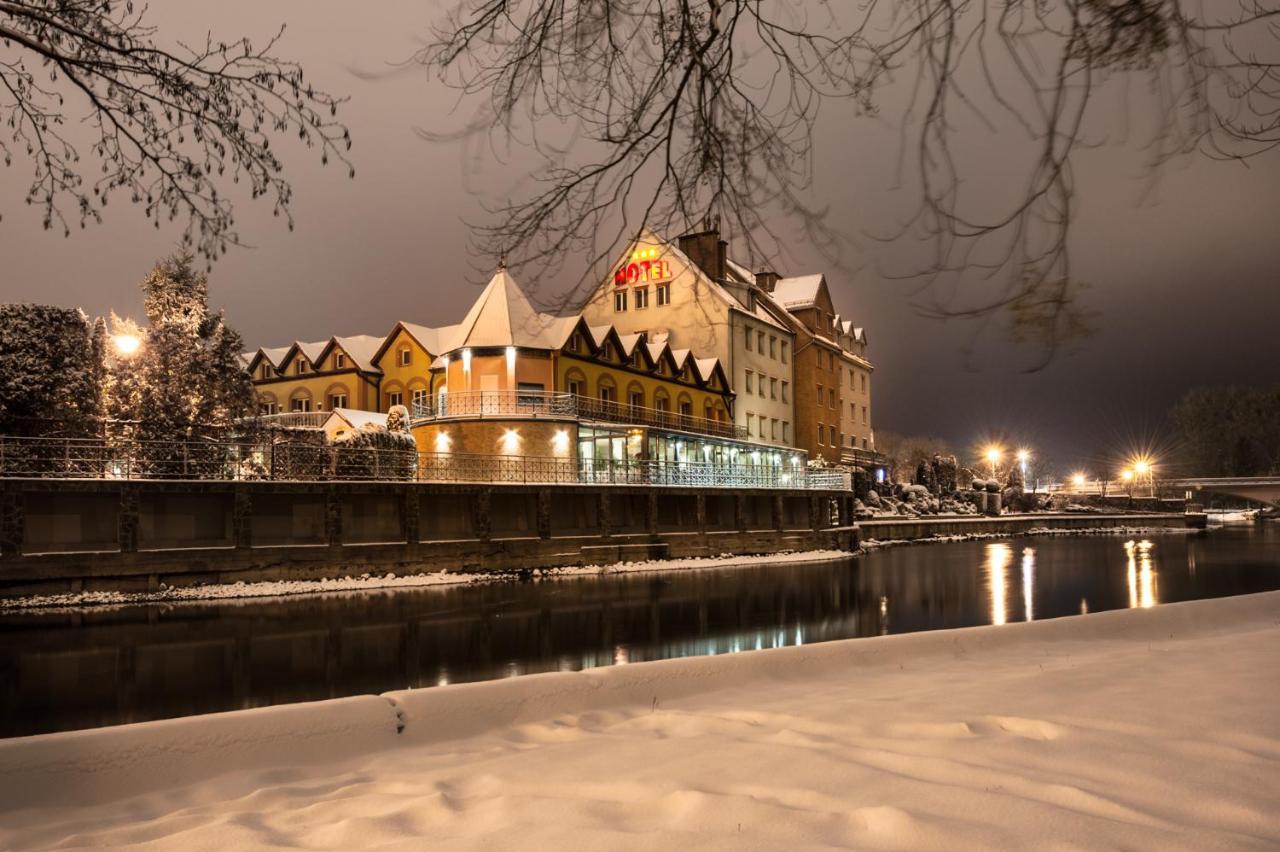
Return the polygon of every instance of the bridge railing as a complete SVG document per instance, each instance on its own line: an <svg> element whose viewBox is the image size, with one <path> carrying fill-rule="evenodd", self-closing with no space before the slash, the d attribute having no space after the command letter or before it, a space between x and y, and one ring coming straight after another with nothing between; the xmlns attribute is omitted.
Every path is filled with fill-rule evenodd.
<svg viewBox="0 0 1280 852"><path fill-rule="evenodd" d="M849 490L850 474L842 471L760 465L640 459L590 459L418 452L411 444L402 449L349 447L303 442L129 441L59 438L17 438L0 436L0 478L47 478L51 479L283 481L364 480L514 484L647 485L717 488L764 488Z"/></svg>

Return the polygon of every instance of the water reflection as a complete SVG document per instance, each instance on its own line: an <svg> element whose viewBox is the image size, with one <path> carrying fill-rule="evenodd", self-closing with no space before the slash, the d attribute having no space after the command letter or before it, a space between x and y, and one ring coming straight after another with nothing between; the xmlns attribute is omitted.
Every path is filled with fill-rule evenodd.
<svg viewBox="0 0 1280 852"><path fill-rule="evenodd" d="M990 624L1001 625L1007 623L1007 569L1012 560L1012 549L1006 542L996 542L987 545L985 571L990 592L991 608Z"/></svg>
<svg viewBox="0 0 1280 852"><path fill-rule="evenodd" d="M643 575L176 606L155 606L0 617L0 735L10 736L305 700L701 655L715 655L881 634L1045 618L1280 588L1280 524L1127 543L1113 537L1020 540L1019 578L1012 577L1015 555L1010 542L978 542L886 549L858 559L814 565L789 564L654 576Z"/></svg>
<svg viewBox="0 0 1280 852"><path fill-rule="evenodd" d="M1136 543L1131 540L1123 543L1127 558L1127 578L1129 597L1129 608L1149 608L1159 603L1157 588L1157 578L1152 555L1154 544L1146 539ZM1194 557L1188 553L1188 571L1190 576L1194 577Z"/></svg>

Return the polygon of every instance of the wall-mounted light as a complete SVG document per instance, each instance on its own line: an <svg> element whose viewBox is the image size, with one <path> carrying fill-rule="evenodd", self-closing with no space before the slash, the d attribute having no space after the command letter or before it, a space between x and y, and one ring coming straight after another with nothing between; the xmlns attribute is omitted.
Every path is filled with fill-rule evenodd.
<svg viewBox="0 0 1280 852"><path fill-rule="evenodd" d="M569 436L566 430L561 429L556 431L553 436L552 441L553 448L555 452L560 453L567 452L569 445Z"/></svg>
<svg viewBox="0 0 1280 852"><path fill-rule="evenodd" d="M508 371L513 371L515 367L517 351L515 346L508 346L505 350L507 367Z"/></svg>
<svg viewBox="0 0 1280 852"><path fill-rule="evenodd" d="M520 437L517 430L513 429L506 429L502 437L501 442L503 451L507 453L513 453L519 448Z"/></svg>
<svg viewBox="0 0 1280 852"><path fill-rule="evenodd" d="M471 368L471 349L463 349L461 353L463 366L464 371L469 372Z"/></svg>
<svg viewBox="0 0 1280 852"><path fill-rule="evenodd" d="M436 434L435 439L435 451L438 453L449 453L451 445L451 438L448 433L441 431Z"/></svg>

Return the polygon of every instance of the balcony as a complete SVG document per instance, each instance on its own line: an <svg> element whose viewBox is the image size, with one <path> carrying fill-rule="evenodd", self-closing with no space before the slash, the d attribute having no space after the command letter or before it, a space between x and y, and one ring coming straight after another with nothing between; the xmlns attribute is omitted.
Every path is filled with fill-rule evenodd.
<svg viewBox="0 0 1280 852"><path fill-rule="evenodd" d="M259 415L255 418L247 418L245 422L258 424L267 427L321 429L332 413L328 411L292 411L266 415Z"/></svg>
<svg viewBox="0 0 1280 852"><path fill-rule="evenodd" d="M93 439L24 438L0 437L0 478L211 481L390 481L444 483L671 486L675 487L849 490L850 474L837 471L707 462L677 462L637 459L607 460L513 456L425 453L413 449L376 449L343 447L297 442L118 442Z"/></svg>
<svg viewBox="0 0 1280 852"><path fill-rule="evenodd" d="M454 393L414 404L411 411L413 421L452 419L481 419L486 417L565 418L681 431L742 441L748 437L746 430L730 422L570 394L535 391L470 391Z"/></svg>

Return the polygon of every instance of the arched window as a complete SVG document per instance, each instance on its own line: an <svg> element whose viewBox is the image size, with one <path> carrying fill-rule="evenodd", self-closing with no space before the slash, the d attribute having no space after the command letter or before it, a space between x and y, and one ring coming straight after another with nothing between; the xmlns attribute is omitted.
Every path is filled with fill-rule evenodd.
<svg viewBox="0 0 1280 852"><path fill-rule="evenodd" d="M277 397L271 393L259 394L258 401L258 410L260 415L273 415L279 412L279 406Z"/></svg>
<svg viewBox="0 0 1280 852"><path fill-rule="evenodd" d="M289 410L292 412L309 412L313 410L311 393L307 390L301 388L294 391L291 395L289 401Z"/></svg>
<svg viewBox="0 0 1280 852"><path fill-rule="evenodd" d="M404 386L399 382L393 381L385 384L382 389L383 399L382 411L389 411L392 406L401 405L405 405L405 393Z"/></svg>
<svg viewBox="0 0 1280 852"><path fill-rule="evenodd" d="M334 383L327 388L325 394L326 407L330 410L350 407L350 395L348 387L342 383Z"/></svg>
<svg viewBox="0 0 1280 852"><path fill-rule="evenodd" d="M692 399L688 393L681 392L678 398L678 413L683 417L688 417L693 415L693 404Z"/></svg>
<svg viewBox="0 0 1280 852"><path fill-rule="evenodd" d="M653 404L655 409L665 412L669 412L671 408L670 396L665 389L660 388L655 391Z"/></svg>
<svg viewBox="0 0 1280 852"><path fill-rule="evenodd" d="M606 374L601 376L598 382L598 394L601 402L610 403L616 403L618 400L618 395L616 383L612 376Z"/></svg>
<svg viewBox="0 0 1280 852"><path fill-rule="evenodd" d="M565 375L565 392L577 396L588 396L589 394L587 379L581 370L574 368L567 371Z"/></svg>
<svg viewBox="0 0 1280 852"><path fill-rule="evenodd" d="M632 381L628 386L626 402L629 407L636 409L645 408L645 395L643 387L637 382Z"/></svg>

